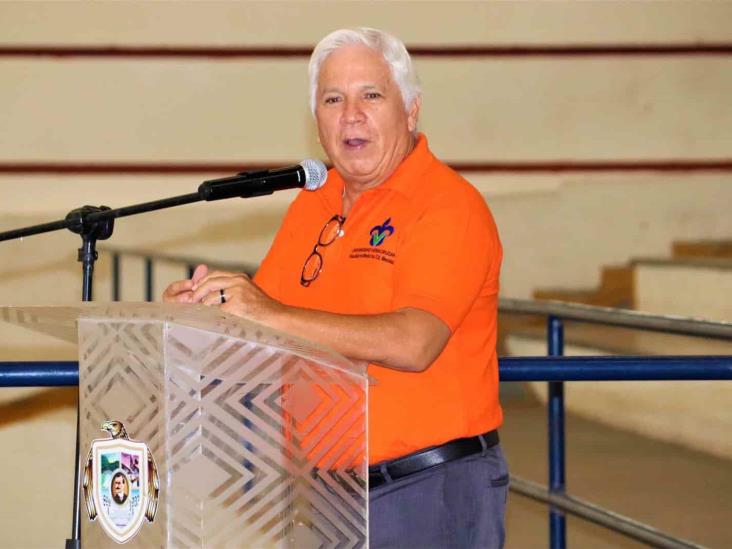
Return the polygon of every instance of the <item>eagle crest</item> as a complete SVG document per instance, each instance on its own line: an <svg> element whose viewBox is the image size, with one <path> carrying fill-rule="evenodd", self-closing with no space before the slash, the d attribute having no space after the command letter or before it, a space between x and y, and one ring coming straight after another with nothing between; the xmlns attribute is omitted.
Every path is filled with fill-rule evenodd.
<svg viewBox="0 0 732 549"><path fill-rule="evenodd" d="M108 420L101 424L101 430L107 432L111 438L93 440L84 469L82 483L88 516L93 521L99 517L102 527L109 536L123 544L137 533L144 517L149 522L153 522L157 511L160 489L159 475L152 453L144 442L135 441L130 438L122 421Z"/></svg>

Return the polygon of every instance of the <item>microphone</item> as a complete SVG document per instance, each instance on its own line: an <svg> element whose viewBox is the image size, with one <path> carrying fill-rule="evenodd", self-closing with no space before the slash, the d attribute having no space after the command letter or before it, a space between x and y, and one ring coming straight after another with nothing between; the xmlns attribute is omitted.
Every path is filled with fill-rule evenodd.
<svg viewBox="0 0 732 549"><path fill-rule="evenodd" d="M245 198L272 194L275 191L300 187L310 191L314 191L323 186L327 178L327 169L324 163L319 160L311 159L305 159L298 165L289 167L251 172L245 172L229 177L205 181L198 187L198 193L201 199L208 201L237 197Z"/></svg>

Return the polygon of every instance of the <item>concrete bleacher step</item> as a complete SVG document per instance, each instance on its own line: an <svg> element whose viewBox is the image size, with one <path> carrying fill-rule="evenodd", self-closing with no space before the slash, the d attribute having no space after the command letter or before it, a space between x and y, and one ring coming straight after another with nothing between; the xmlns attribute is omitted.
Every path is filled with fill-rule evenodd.
<svg viewBox="0 0 732 549"><path fill-rule="evenodd" d="M713 258L711 257L726 258L732 258L732 240L696 240L692 241L677 241L672 244L672 249L673 257L678 258L700 257Z"/></svg>
<svg viewBox="0 0 732 549"><path fill-rule="evenodd" d="M704 239L702 240L680 240L672 243L671 258L636 258L631 263L634 269L635 304L637 309L662 314L677 315L725 321L732 320L732 301L729 297L732 293L732 239Z"/></svg>
<svg viewBox="0 0 732 549"><path fill-rule="evenodd" d="M681 257L664 259L654 258L638 258L633 261L634 268L636 309L661 314L682 316L721 321L732 321L732 261L732 257Z"/></svg>
<svg viewBox="0 0 732 549"><path fill-rule="evenodd" d="M633 308L634 302L634 278L632 265L602 266L599 285L595 288L583 289L540 288L534 291L532 296L536 299L549 300L559 300L590 305L629 308Z"/></svg>
<svg viewBox="0 0 732 549"><path fill-rule="evenodd" d="M564 301L592 305L636 309L654 313L696 317L714 320L732 320L732 299L727 298L732 291L732 240L684 240L672 242L672 256L664 258L648 257L632 258L626 265L602 266L600 284L595 288L539 288L532 293L535 299Z"/></svg>

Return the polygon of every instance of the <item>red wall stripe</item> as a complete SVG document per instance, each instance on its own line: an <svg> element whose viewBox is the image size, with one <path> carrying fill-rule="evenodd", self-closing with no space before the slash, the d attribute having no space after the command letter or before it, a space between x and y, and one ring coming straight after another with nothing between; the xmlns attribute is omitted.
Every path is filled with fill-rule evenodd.
<svg viewBox="0 0 732 549"><path fill-rule="evenodd" d="M546 173L571 172L732 172L732 159L707 159L705 160L630 160L604 161L542 161L482 162L448 162L457 171L468 173ZM26 175L43 174L66 175L138 174L142 175L169 174L224 174L258 170L281 166L294 165L294 162L248 163L222 162L218 163L142 163L138 162L126 163L45 162L8 162L0 163L0 174L15 174Z"/></svg>
<svg viewBox="0 0 732 549"><path fill-rule="evenodd" d="M732 43L674 43L660 44L619 44L503 45L484 46L476 45L413 45L408 47L412 55L419 57L584 57L607 56L732 56ZM33 45L0 45L0 57L48 57L147 58L200 58L219 59L242 58L294 58L309 57L313 46L231 46L227 47L211 46L144 46L134 45L110 46Z"/></svg>

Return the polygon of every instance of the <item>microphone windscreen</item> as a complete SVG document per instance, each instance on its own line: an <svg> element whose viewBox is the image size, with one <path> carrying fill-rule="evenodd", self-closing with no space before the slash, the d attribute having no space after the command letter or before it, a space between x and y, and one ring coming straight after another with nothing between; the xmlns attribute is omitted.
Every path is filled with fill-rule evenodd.
<svg viewBox="0 0 732 549"><path fill-rule="evenodd" d="M305 173L305 180L304 187L306 190L313 191L318 189L324 185L327 179L328 172L326 166L322 161L315 159L305 159L300 164Z"/></svg>

